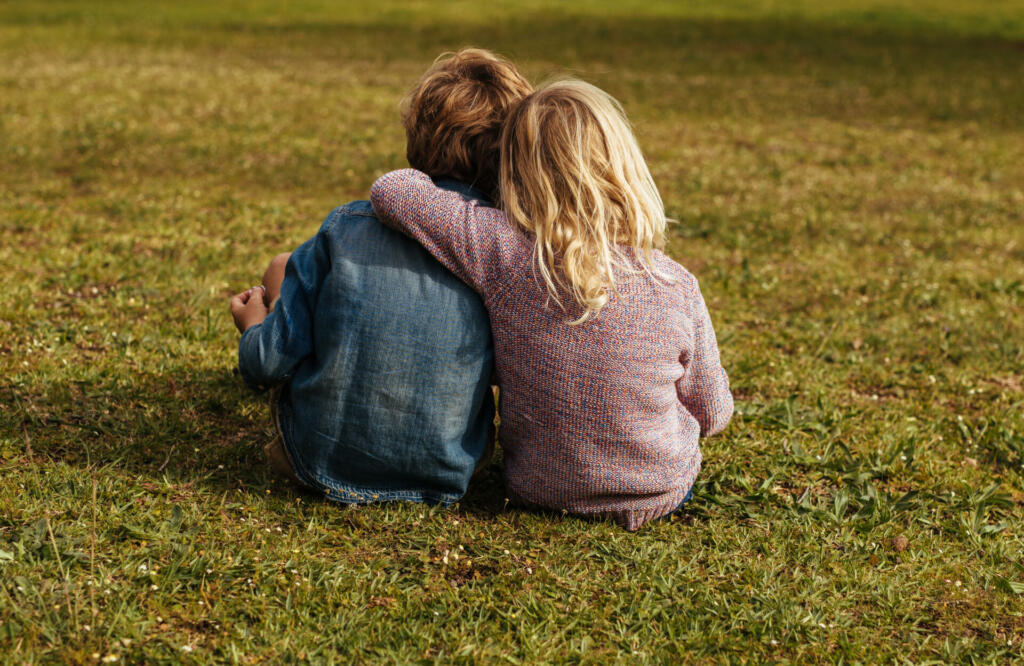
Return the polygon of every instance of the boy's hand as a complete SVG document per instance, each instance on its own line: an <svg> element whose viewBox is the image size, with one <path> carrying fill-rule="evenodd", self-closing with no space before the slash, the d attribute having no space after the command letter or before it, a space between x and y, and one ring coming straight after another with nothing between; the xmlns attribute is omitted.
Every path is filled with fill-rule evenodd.
<svg viewBox="0 0 1024 666"><path fill-rule="evenodd" d="M263 322L270 311L264 302L263 294L265 290L261 285L251 288L232 297L230 303L231 312L236 326L240 332L244 333L249 328Z"/></svg>

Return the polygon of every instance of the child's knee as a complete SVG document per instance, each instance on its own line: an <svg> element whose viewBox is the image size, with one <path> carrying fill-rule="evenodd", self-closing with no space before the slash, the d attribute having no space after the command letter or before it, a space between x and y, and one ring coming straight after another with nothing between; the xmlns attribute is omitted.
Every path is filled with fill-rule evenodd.
<svg viewBox="0 0 1024 666"><path fill-rule="evenodd" d="M288 260L291 255L290 251L276 255L271 261L264 275L264 285L268 280L279 282L283 277Z"/></svg>
<svg viewBox="0 0 1024 666"><path fill-rule="evenodd" d="M281 253L274 257L271 261L263 277L262 283L264 287L264 298L266 304L269 308L280 294L282 284L285 273L285 268L292 253Z"/></svg>

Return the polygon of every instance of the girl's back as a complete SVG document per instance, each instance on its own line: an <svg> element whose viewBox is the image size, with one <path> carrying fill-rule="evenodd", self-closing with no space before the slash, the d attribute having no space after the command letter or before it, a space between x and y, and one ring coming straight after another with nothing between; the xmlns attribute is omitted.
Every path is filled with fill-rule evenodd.
<svg viewBox="0 0 1024 666"><path fill-rule="evenodd" d="M610 515L630 530L677 507L691 488L701 465L698 436L719 432L732 414L732 400L707 311L694 277L660 252L654 251L655 268L666 280L641 271L619 281L610 301L596 316L572 326L534 270L534 238L511 224L500 210L480 206L436 187L426 175L410 169L385 174L372 188L371 199L380 218L417 239L452 271L481 294L490 315L501 396L501 442L505 455L507 489L513 501L587 515Z"/></svg>

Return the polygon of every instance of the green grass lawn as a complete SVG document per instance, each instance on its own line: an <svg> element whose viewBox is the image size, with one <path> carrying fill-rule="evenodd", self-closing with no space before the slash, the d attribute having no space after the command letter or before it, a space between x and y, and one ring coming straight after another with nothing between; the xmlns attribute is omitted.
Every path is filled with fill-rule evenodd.
<svg viewBox="0 0 1024 666"><path fill-rule="evenodd" d="M118 3L0 1L0 662L627 662L694 661L1001 662L1022 657L1024 642L1024 3L890 0L673 2L607 1L550 9L545 2L447 3L233 2ZM701 278L737 400L737 414L725 434L704 442L705 466L687 511L631 534L609 523L524 512L506 505L498 462L454 511L405 503L344 509L275 481L261 459L270 430L265 406L234 374L237 336L227 311L227 296L256 282L268 259L310 237L333 206L364 196L377 174L406 165L396 103L436 54L473 43L513 57L533 81L569 72L602 86L624 102L673 218L669 252Z"/></svg>

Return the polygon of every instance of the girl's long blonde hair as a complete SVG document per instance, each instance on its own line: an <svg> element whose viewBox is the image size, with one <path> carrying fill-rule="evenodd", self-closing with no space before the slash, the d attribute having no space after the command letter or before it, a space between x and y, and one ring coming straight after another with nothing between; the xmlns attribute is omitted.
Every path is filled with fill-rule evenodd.
<svg viewBox="0 0 1024 666"><path fill-rule="evenodd" d="M565 309L561 296L567 293L583 312L572 324L580 324L597 314L608 302L610 293L616 293L616 272L621 275L645 271L655 276L652 250L663 246L666 223L663 203L620 103L599 88L579 80L563 80L548 84L524 98L509 115L502 133L499 185L501 205L509 219L536 237L535 262L553 300Z"/></svg>

